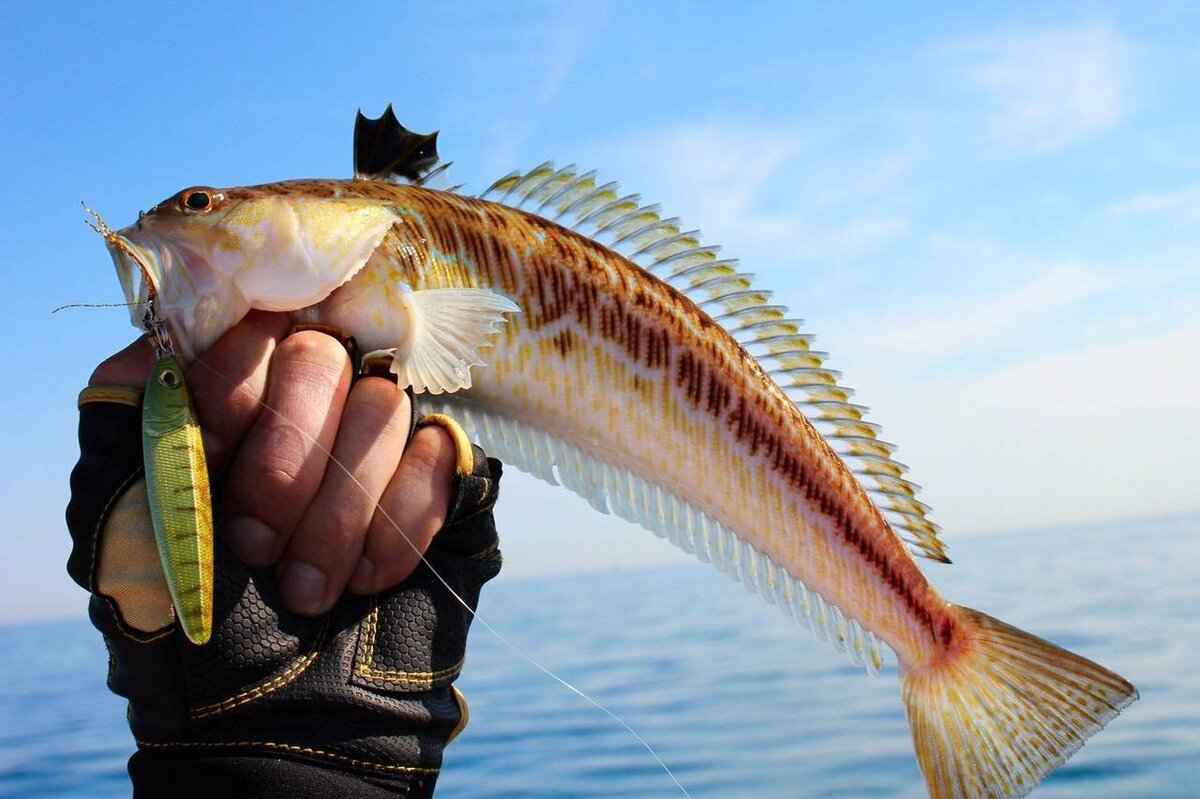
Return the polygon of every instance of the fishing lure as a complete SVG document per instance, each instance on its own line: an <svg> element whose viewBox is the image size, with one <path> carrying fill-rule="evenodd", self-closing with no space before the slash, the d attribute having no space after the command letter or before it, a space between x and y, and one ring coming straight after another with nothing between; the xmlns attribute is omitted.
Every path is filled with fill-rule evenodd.
<svg viewBox="0 0 1200 799"><path fill-rule="evenodd" d="M146 485L152 521L167 583L181 628L191 642L198 645L206 643L211 636L213 620L213 523L208 473L199 423L190 398L181 365L173 354L164 353L153 367L143 399L142 436Z"/></svg>
<svg viewBox="0 0 1200 799"><path fill-rule="evenodd" d="M423 409L454 414L490 454L579 494L598 509L635 521L739 580L874 671L881 666L883 644L895 653L918 762L935 799L1023 796L1138 696L1132 684L1096 663L940 596L914 562L913 553L945 562L939 531L888 444L796 321L732 261L650 205L571 167L542 166L502 178L479 198L426 188L436 163L436 140L404 130L389 109L379 120L358 119L353 180L299 180L237 188L190 187L164 201L107 240L129 303L145 301L151 288L182 356L200 354L252 308L290 312L296 321L336 325L353 335L364 349L389 352L399 384L413 388Z"/></svg>

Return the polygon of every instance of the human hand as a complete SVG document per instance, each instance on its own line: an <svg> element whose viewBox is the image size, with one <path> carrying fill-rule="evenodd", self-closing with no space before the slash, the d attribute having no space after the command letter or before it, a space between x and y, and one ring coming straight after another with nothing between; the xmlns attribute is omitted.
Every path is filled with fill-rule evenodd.
<svg viewBox="0 0 1200 799"><path fill-rule="evenodd" d="M109 687L129 700L129 722L139 746L128 767L138 796L281 795L430 796L439 771L444 746L466 724L466 703L455 687L480 589L501 567L492 513L502 466L468 444L462 431L424 426L403 451L410 415L407 398L388 381L367 377L350 386L349 363L340 344L318 332L285 336L289 326L280 315L253 314L189 368L187 378L205 436L217 515L213 638L202 647L189 643L175 625L147 511L140 441L141 392L155 357L145 340L101 364L80 401L80 460L73 473L67 519L74 544L67 571L91 593L90 618L105 637L110 657ZM318 566L328 581L316 611L288 612L297 598L290 563ZM236 517L256 519L269 531L270 546L256 549L252 537L222 529ZM354 574L363 556L375 565ZM269 570L242 564L254 559Z"/></svg>
<svg viewBox="0 0 1200 799"><path fill-rule="evenodd" d="M285 605L296 614L317 615L329 609L345 589L368 595L396 586L410 574L445 519L456 457L452 440L444 428L429 426L418 431L405 450L413 415L407 395L386 379L366 376L351 385L351 363L344 346L328 336L310 330L286 336L291 325L286 315L254 312L188 367L186 377L202 428L212 482L220 496L216 531L245 564L256 568L275 567ZM152 345L144 337L104 362L95 371L89 384L143 388L155 359Z"/></svg>

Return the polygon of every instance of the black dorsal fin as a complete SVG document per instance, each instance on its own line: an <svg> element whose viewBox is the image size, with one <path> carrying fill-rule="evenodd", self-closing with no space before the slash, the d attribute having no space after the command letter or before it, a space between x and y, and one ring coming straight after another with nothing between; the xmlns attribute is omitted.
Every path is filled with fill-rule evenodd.
<svg viewBox="0 0 1200 799"><path fill-rule="evenodd" d="M439 161L436 143L438 133L417 134L400 125L390 104L378 119L369 119L359 110L356 118L354 134L354 178L388 181L401 180L419 182Z"/></svg>

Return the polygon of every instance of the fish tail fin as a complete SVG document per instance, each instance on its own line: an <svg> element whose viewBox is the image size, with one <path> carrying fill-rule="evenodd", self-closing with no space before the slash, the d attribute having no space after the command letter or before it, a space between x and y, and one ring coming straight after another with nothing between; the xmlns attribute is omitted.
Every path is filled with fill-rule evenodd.
<svg viewBox="0 0 1200 799"><path fill-rule="evenodd" d="M1131 683L1097 664L982 613L966 608L954 608L961 623L961 639L954 642L945 656L934 663L904 672L900 681L917 757L932 799L974 799L1025 796L1047 774L1065 761L1139 694Z"/></svg>

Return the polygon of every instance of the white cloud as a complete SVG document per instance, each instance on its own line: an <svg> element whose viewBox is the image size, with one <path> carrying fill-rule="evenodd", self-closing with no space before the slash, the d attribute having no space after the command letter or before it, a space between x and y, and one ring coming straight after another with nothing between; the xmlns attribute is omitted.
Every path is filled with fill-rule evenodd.
<svg viewBox="0 0 1200 799"><path fill-rule="evenodd" d="M520 162L519 154L527 140L542 124L568 79L603 25L605 10L600 7L581 4L551 4L544 8L533 6L515 17L510 16L489 35L506 42L511 52L506 54L511 62L520 66L515 70L486 70L481 80L499 82L494 94L506 98L502 110L492 116L493 133L480 173L494 177L507 172Z"/></svg>
<svg viewBox="0 0 1200 799"><path fill-rule="evenodd" d="M995 139L1006 146L1024 150L1044 151L1060 148L1112 127L1122 118L1128 104L1132 47L1126 39L1107 25L1093 24L1081 26L1004 35L983 36L955 41L943 51L948 57L945 68L953 71L967 89L980 95L986 103L986 125Z"/></svg>
<svg viewBox="0 0 1200 799"><path fill-rule="evenodd" d="M958 356L991 350L1010 349L1026 328L1049 319L1092 298L1115 290L1128 281L1124 276L1104 273L1076 262L1064 262L1051 265L1025 281L990 293L975 291L969 295L939 296L917 305L906 306L900 311L880 318L846 336L842 347L850 351L870 352L872 358L884 362L898 359L928 367Z"/></svg>
<svg viewBox="0 0 1200 799"><path fill-rule="evenodd" d="M1062 261L1041 265L1038 272L991 292L945 293L923 298L866 326L858 318L822 336L861 401L874 409L869 419L883 425L883 437L900 445L898 458L912 467L911 478L928 488L922 498L935 507L934 517L952 535L957 532L1017 528L1200 510L1195 490L1184 479L1200 446L1200 373L1195 367L1200 349L1200 300L1191 266L1152 267L1136 263L1102 264ZM989 274L1004 274L1013 257L994 253L986 260Z"/></svg>
<svg viewBox="0 0 1200 799"><path fill-rule="evenodd" d="M871 396L878 396L887 438L903 443L899 456L913 467L914 478L928 487L924 499L936 507L934 518L946 527L952 541L955 532L1014 528L1195 511L1200 505L1188 478L1200 445L1200 371L1193 368L1200 345L1200 321L1191 318L1167 330L1137 337L1116 336L1069 352L1044 353L987 373L945 375L917 381L900 374L873 374L868 381Z"/></svg>
<svg viewBox="0 0 1200 799"><path fill-rule="evenodd" d="M909 230L909 221L891 199L891 190L906 177L912 161L897 152L880 156L840 153L837 160L830 160L830 149L814 143L817 135L800 123L774 124L727 121L709 121L670 127L636 136L638 147L630 147L628 139L599 146L600 162L610 164L616 177L624 175L622 189L640 191L648 202L661 203L667 216L680 216L687 227L703 225L706 242L726 245L729 254L760 265L779 261L783 254L792 266L804 259L846 259L881 248Z"/></svg>
<svg viewBox="0 0 1200 799"><path fill-rule="evenodd" d="M1200 184L1172 191L1140 193L1110 206L1110 212L1122 216L1136 216L1163 213L1175 213L1193 216L1200 216Z"/></svg>
<svg viewBox="0 0 1200 799"><path fill-rule="evenodd" d="M541 110L546 109L558 94L570 73L575 67L597 30L603 25L603 10L597 7L567 5L555 10L562 16L547 22L547 27L536 32L536 38L540 40L538 48L544 60L542 85L535 87L535 94Z"/></svg>

